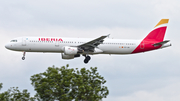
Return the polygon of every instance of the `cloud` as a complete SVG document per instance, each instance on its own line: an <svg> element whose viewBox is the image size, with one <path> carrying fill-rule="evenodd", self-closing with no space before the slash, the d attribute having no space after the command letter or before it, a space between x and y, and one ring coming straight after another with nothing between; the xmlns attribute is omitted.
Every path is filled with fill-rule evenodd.
<svg viewBox="0 0 180 101"><path fill-rule="evenodd" d="M21 28L26 26L29 27L42 27L51 25L68 27L87 28L96 28L100 26L111 28L114 27L142 28L143 27L147 28L150 26L143 26L144 24L149 23L153 24L152 21L156 21L160 19L165 17L170 18L174 18L178 19L176 15L179 15L178 7L179 1L174 0L170 2L161 0L145 1L140 0L136 1L126 1L122 0L120 1L114 0L110 1L106 0L102 1L87 1L79 0L75 1L71 0L65 1L52 0L50 1L46 0L26 1L18 0L15 2L11 0L11 3L4 1L0 4L2 9L0 13L4 14L1 17L1 26L8 28L8 27L15 28Z"/></svg>
<svg viewBox="0 0 180 101"><path fill-rule="evenodd" d="M179 84L180 84L178 81L177 83L171 84L165 87L160 88L152 91L145 91L143 90L137 91L127 96L117 97L112 97L106 101L110 101L108 100L124 101L178 101L180 98L180 91ZM105 101L107 100L103 100Z"/></svg>

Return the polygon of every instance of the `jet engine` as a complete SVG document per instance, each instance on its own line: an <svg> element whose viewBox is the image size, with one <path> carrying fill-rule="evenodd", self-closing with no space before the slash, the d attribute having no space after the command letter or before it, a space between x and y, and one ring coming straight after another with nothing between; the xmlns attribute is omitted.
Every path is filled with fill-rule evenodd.
<svg viewBox="0 0 180 101"><path fill-rule="evenodd" d="M73 59L77 57L80 57L80 54L72 55L66 55L63 53L61 53L62 59Z"/></svg>
<svg viewBox="0 0 180 101"><path fill-rule="evenodd" d="M65 46L63 50L65 55L73 55L71 56L82 53L85 51L77 47L72 47L66 46L66 48Z"/></svg>

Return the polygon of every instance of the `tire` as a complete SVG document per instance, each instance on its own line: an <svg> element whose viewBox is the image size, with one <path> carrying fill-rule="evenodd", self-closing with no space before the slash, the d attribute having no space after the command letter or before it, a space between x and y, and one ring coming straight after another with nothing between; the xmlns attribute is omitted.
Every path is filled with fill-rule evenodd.
<svg viewBox="0 0 180 101"><path fill-rule="evenodd" d="M89 61L90 60L84 59L84 63L87 64Z"/></svg>
<svg viewBox="0 0 180 101"><path fill-rule="evenodd" d="M22 60L25 60L25 57L22 57Z"/></svg>
<svg viewBox="0 0 180 101"><path fill-rule="evenodd" d="M88 56L85 58L89 61L91 58L92 57Z"/></svg>

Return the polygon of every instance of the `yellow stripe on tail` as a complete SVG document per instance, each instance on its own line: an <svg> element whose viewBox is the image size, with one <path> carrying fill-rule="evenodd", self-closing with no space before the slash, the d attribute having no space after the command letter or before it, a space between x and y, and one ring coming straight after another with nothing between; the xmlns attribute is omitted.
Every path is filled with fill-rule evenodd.
<svg viewBox="0 0 180 101"><path fill-rule="evenodd" d="M169 19L161 19L159 22L154 28L160 25L168 23Z"/></svg>

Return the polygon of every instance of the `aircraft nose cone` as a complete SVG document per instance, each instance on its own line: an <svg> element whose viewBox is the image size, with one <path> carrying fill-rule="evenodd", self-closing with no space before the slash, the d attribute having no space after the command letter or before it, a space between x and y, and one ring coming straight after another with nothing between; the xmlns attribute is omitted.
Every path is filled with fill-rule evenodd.
<svg viewBox="0 0 180 101"><path fill-rule="evenodd" d="M7 44L6 43L5 48L9 49L9 45Z"/></svg>

